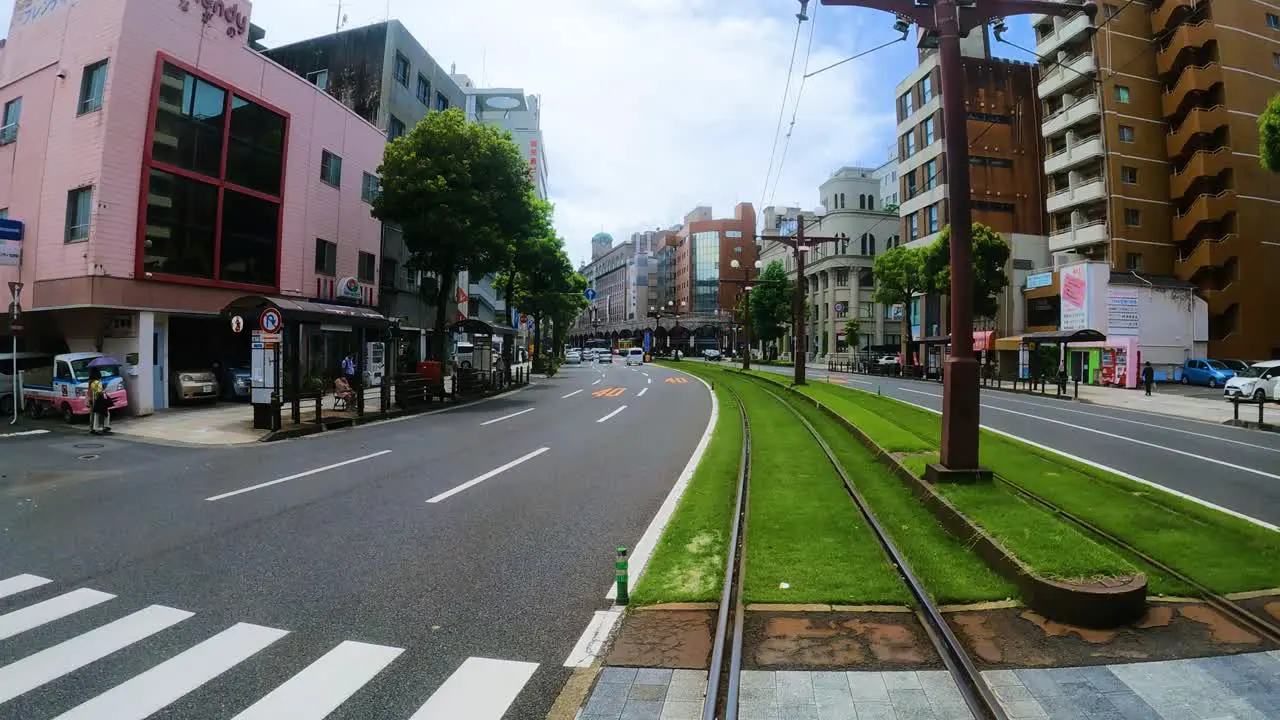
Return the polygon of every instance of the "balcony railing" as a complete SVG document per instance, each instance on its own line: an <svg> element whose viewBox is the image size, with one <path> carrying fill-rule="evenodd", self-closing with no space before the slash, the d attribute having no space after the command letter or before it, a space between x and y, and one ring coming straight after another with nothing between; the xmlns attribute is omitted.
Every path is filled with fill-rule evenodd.
<svg viewBox="0 0 1280 720"><path fill-rule="evenodd" d="M7 145L15 142L17 137L19 128L18 123L11 123L11 124L0 127L0 146Z"/></svg>
<svg viewBox="0 0 1280 720"><path fill-rule="evenodd" d="M1165 91L1162 96L1162 109L1166 117L1173 117L1188 94L1194 91L1206 91L1223 81L1222 66L1214 61L1200 66L1185 68L1176 80L1172 88Z"/></svg>
<svg viewBox="0 0 1280 720"><path fill-rule="evenodd" d="M1231 164L1232 156L1230 149L1226 147L1221 147L1215 149L1197 151L1182 168L1171 173L1170 183L1171 195L1175 198L1181 198L1187 191L1195 180L1204 177L1212 177L1218 175Z"/></svg>
<svg viewBox="0 0 1280 720"><path fill-rule="evenodd" d="M1158 73L1163 74L1169 72L1174 66L1181 51L1188 47L1201 47L1214 37L1214 26L1206 20L1192 25L1179 25L1169 37L1163 50L1158 51L1156 58Z"/></svg>

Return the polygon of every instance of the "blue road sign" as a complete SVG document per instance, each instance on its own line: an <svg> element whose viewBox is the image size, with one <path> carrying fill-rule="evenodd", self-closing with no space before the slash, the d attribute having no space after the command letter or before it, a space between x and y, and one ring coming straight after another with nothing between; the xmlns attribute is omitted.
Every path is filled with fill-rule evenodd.
<svg viewBox="0 0 1280 720"><path fill-rule="evenodd" d="M643 338L643 350L647 353L651 351L651 334L649 331L645 331Z"/></svg>
<svg viewBox="0 0 1280 720"><path fill-rule="evenodd" d="M584 297L589 301L593 301L596 299L597 295L596 291L592 288L587 288L584 292Z"/></svg>
<svg viewBox="0 0 1280 720"><path fill-rule="evenodd" d="M24 232L24 224L22 221L9 219L0 219L0 241L22 241Z"/></svg>

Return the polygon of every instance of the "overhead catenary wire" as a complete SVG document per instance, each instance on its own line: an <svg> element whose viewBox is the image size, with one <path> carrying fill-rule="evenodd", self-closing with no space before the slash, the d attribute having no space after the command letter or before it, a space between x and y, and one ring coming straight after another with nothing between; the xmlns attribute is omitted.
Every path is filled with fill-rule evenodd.
<svg viewBox="0 0 1280 720"><path fill-rule="evenodd" d="M810 21L810 31L804 63L804 67L793 106L793 110L785 138L772 190L768 192L769 204L772 204L777 191L777 187L781 180L791 140L797 119L799 106L803 95L806 82L809 76L808 71L817 24L818 12L819 5L815 5L812 17Z"/></svg>
<svg viewBox="0 0 1280 720"><path fill-rule="evenodd" d="M801 31L801 27L804 20L803 14L798 14L796 28L785 80L781 102L766 174L760 196L759 207L763 207L764 201L768 193L769 181L772 175L776 155L792 79Z"/></svg>

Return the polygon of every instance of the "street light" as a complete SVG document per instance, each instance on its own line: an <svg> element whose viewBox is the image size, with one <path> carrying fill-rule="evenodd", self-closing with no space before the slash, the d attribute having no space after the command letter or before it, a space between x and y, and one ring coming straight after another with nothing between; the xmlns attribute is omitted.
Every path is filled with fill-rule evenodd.
<svg viewBox="0 0 1280 720"><path fill-rule="evenodd" d="M992 473L979 465L979 429L980 413L979 366L973 351L973 285L967 119L963 88L964 72L959 40L975 28L1014 15L1034 13L1065 16L1085 11L1092 22L1097 10L1094 0L821 0L825 6L855 6L895 13L895 29L901 30L902 23L916 24L937 39L941 77L941 89L949 203L951 290L950 303L951 353L944 363L944 386L940 462L926 467L927 481L990 479ZM809 0L799 0L803 12Z"/></svg>
<svg viewBox="0 0 1280 720"><path fill-rule="evenodd" d="M750 297L751 285L744 285L743 289L744 301L744 337L745 351L743 357L743 370L750 371L751 349L751 309ZM740 281L726 281L729 282L740 282L745 283L751 281L751 274L749 269L744 271L744 279ZM763 265L762 261L757 259L753 265L757 276ZM733 259L730 264L732 268L740 268L741 264L737 259Z"/></svg>
<svg viewBox="0 0 1280 720"><path fill-rule="evenodd" d="M11 280L8 284L12 299L9 308L12 343L12 364L11 387L12 397L11 401L12 413L11 425L16 424L18 417L20 390L18 368L17 339L18 331L18 321L21 310L20 302L20 294L25 284Z"/></svg>

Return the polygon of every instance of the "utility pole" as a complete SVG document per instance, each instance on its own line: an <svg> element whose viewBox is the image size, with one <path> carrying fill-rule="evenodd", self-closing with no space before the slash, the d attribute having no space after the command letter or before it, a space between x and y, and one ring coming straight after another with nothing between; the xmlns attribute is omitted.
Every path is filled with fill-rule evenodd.
<svg viewBox="0 0 1280 720"><path fill-rule="evenodd" d="M17 423L20 403L21 389L19 381L19 368L17 348L17 338L20 327L19 322L21 312L20 299L20 294L24 284L20 282L10 281L8 285L12 297L9 309L12 346L11 404L13 409L11 422L11 426Z"/></svg>
<svg viewBox="0 0 1280 720"><path fill-rule="evenodd" d="M797 276L793 300L794 339L793 344L794 375L793 379L794 385L804 385L807 353L806 337L805 298L807 282L805 275L805 253L823 243L834 243L846 239L838 237L805 236L805 217L799 216L796 222L796 234L792 236L769 237L770 240L780 242L792 248L796 260Z"/></svg>
<svg viewBox="0 0 1280 720"><path fill-rule="evenodd" d="M1097 14L1096 0L822 0L823 5L864 7L895 13L897 29L914 23L936 38L940 62L943 127L946 139L951 279L950 313L951 353L944 363L944 386L940 462L926 467L926 478L930 481L989 479L992 473L979 465L980 409L979 365L973 353L973 272L972 268L970 174L968 155L967 113L964 102L964 80L960 40L975 28L1011 15L1039 13L1066 17L1084 11L1092 20ZM809 0L799 0L803 11Z"/></svg>

